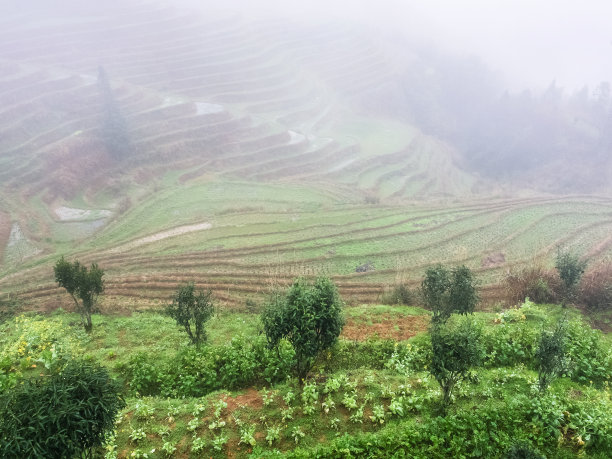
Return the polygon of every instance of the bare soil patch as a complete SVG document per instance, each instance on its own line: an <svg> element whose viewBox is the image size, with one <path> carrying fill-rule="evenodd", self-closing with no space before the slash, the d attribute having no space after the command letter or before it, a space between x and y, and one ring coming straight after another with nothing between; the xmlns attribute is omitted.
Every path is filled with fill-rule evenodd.
<svg viewBox="0 0 612 459"><path fill-rule="evenodd" d="M383 314L378 316L370 317L371 324L360 320L349 319L346 324L341 335L343 338L360 341L364 341L371 337L376 337L384 339L405 340L427 330L430 321L428 316L422 316L418 315L410 316L397 316L389 314Z"/></svg>

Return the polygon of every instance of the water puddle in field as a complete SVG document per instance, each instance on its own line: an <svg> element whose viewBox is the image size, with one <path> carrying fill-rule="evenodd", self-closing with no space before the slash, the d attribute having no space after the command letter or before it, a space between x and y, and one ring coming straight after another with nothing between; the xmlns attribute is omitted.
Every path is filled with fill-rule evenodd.
<svg viewBox="0 0 612 459"><path fill-rule="evenodd" d="M206 103L200 102L196 102L196 115L212 114L219 113L224 111L224 107L220 105L216 104Z"/></svg>
<svg viewBox="0 0 612 459"><path fill-rule="evenodd" d="M289 130L288 132L290 136L290 141L289 139L288 145L291 145L296 144L302 142L306 138L303 134L293 131Z"/></svg>
<svg viewBox="0 0 612 459"><path fill-rule="evenodd" d="M110 253L119 253L147 244L168 238L193 232L207 230L212 228L212 224L206 222L192 225L186 225L178 227L141 238L135 240L109 250Z"/></svg>
<svg viewBox="0 0 612 459"><path fill-rule="evenodd" d="M101 220L111 216L112 212L110 210L100 209L83 209L61 206L54 209L54 212L60 221L70 221L93 220Z"/></svg>

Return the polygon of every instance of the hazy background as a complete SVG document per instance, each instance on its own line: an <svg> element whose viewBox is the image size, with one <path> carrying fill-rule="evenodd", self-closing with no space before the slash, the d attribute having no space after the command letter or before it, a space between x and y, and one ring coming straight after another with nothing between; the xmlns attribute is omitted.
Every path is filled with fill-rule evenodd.
<svg viewBox="0 0 612 459"><path fill-rule="evenodd" d="M297 21L338 21L360 23L425 41L430 41L451 51L482 57L493 69L503 72L509 87L516 90L526 87L543 89L556 79L557 85L572 90L586 85L593 86L612 79L612 31L609 20L612 16L612 2L604 0L567 1L543 0L429 0L425 1L405 0L382 0L375 2L368 0L314 0L306 2L295 0L259 0L251 2L231 0L213 8L241 11L249 15L273 17L279 15L288 16ZM198 2L192 2L192 6L207 9Z"/></svg>

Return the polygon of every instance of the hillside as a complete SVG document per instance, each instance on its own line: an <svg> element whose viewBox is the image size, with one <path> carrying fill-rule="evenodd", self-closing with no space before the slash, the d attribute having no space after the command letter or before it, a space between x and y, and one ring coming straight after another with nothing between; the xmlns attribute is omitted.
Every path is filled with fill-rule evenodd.
<svg viewBox="0 0 612 459"><path fill-rule="evenodd" d="M375 301L386 285L403 279L415 283L425 267L437 262L465 263L479 271L493 301L499 297L498 281L509 269L530 263L536 256L548 264L558 245L571 248L595 262L609 260L611 251L612 202L604 195L554 195L537 192L538 182L499 182L474 169L451 137L433 131L422 118L398 115L392 90L411 67L417 76L428 67L412 53L388 46L388 38L371 30L333 23L307 24L213 11L208 14L152 2L106 2L101 6L68 1L52 8L41 2L37 9L24 11L5 5L0 35L0 287L44 308L66 303L51 280L51 264L62 254L100 263L107 273L107 305L120 303L117 299L148 305L164 301L179 282L192 279L211 288L228 303L241 305L249 295L261 296L273 285L300 275L329 274L339 282L343 294L355 301ZM116 137L126 138L124 148L116 149Z"/></svg>

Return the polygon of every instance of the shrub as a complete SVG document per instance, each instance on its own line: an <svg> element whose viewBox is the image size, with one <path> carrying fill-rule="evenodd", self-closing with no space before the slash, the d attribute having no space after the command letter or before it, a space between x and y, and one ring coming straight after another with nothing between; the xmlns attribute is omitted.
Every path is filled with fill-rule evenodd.
<svg viewBox="0 0 612 459"><path fill-rule="evenodd" d="M336 342L344 324L344 319L342 315L342 304L335 285L327 278L318 278L313 286L307 286L301 278L295 281L285 296L278 295L273 298L262 314L262 320L266 337L271 348L277 347L283 338L290 342L295 352L296 365L295 369L300 382L304 379L320 352L329 348Z"/></svg>
<svg viewBox="0 0 612 459"><path fill-rule="evenodd" d="M576 292L576 288L583 274L586 267L586 261L580 260L578 256L568 252L558 251L555 266L562 282L563 292L563 306L567 302L573 301Z"/></svg>
<svg viewBox="0 0 612 459"><path fill-rule="evenodd" d="M206 342L207 336L203 325L212 317L214 310L211 290L205 293L200 290L196 295L194 284L189 282L189 284L179 287L171 304L167 306L166 311L169 316L175 319L178 325L184 328L192 343L199 347L201 343Z"/></svg>
<svg viewBox="0 0 612 459"><path fill-rule="evenodd" d="M220 389L232 390L255 385L271 384L284 380L290 374L295 362L293 348L287 343L282 341L276 349L269 349L263 336L249 341L239 336L223 346L208 346L199 350L193 347L182 349L176 354L165 359L160 359L147 353L138 353L131 359L126 368L118 369L126 374L130 388L141 395L161 395L167 397L199 397Z"/></svg>
<svg viewBox="0 0 612 459"><path fill-rule="evenodd" d="M530 442L522 441L516 443L509 448L503 456L503 459L547 459L542 455L528 443Z"/></svg>
<svg viewBox="0 0 612 459"><path fill-rule="evenodd" d="M394 286L383 294L381 301L383 304L394 305L411 305L415 303L415 296L408 286L403 284L399 284Z"/></svg>
<svg viewBox="0 0 612 459"><path fill-rule="evenodd" d="M107 435L113 430L115 418L125 404L120 395L118 385L111 379L106 370L95 364L71 360L66 366L63 371L48 378L43 377L29 380L0 396L0 457L7 458L40 457L69 458L89 452L94 448L103 444Z"/></svg>
<svg viewBox="0 0 612 459"><path fill-rule="evenodd" d="M455 320L434 324L431 330L432 356L430 371L440 385L443 393L443 407L450 403L452 390L459 381L466 379L471 369L480 365L484 356L481 339L482 329L471 319L466 318L459 321Z"/></svg>
<svg viewBox="0 0 612 459"><path fill-rule="evenodd" d="M536 366L538 373L538 383L540 391L545 390L553 379L564 371L566 367L566 319L561 319L553 331L542 330L535 354Z"/></svg>
<svg viewBox="0 0 612 459"><path fill-rule="evenodd" d="M446 321L452 313L465 314L472 313L479 300L476 290L476 284L471 270L465 266L460 266L449 270L439 264L428 269L425 274L425 277L421 285L421 290L424 302L433 312L432 322Z"/></svg>
<svg viewBox="0 0 612 459"><path fill-rule="evenodd" d="M546 269L539 265L531 266L509 273L505 279L505 283L507 295L507 301L511 304L515 304L523 302L527 297L537 303L555 303L559 299L561 290L561 284L558 275L554 272Z"/></svg>
<svg viewBox="0 0 612 459"><path fill-rule="evenodd" d="M578 288L578 296L579 302L583 304L593 311L608 311L612 310L612 263L606 263L598 266L586 272L582 278Z"/></svg>

